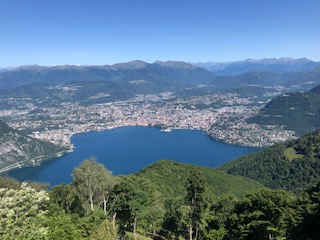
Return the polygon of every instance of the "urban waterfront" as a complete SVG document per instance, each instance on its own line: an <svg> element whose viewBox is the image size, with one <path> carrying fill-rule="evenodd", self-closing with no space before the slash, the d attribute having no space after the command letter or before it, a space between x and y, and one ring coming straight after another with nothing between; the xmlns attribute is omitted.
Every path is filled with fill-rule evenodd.
<svg viewBox="0 0 320 240"><path fill-rule="evenodd" d="M10 172L9 175L14 177L22 181L33 181L48 182L52 186L63 183L68 183L72 181L71 175L73 168L78 166L84 159L88 159L92 156L96 158L98 162L102 163L116 175L134 173L156 161L165 159L172 160L204 166L215 167L243 155L260 150L262 148L257 148L233 145L220 142L214 140L205 135L203 131L181 130L173 130L169 132L162 131L158 128L152 127L122 127L106 131L84 133L73 136L71 140L75 147L73 152L59 158L44 162L41 166L19 169Z"/></svg>

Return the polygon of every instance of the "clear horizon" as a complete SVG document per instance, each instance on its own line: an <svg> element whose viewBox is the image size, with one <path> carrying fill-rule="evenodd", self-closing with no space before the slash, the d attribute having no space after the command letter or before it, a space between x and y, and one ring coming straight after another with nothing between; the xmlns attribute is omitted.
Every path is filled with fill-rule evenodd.
<svg viewBox="0 0 320 240"><path fill-rule="evenodd" d="M0 4L0 24L2 34L0 48L0 68L33 65L49 66L58 65L109 65L141 59L146 62L151 63L157 60L164 61L207 62L211 61L218 62L240 61L247 59L279 58L286 57L295 59L304 57L314 61L320 61L320 31L316 30L320 21L320 1L316 0L270 0L266 2L250 0L239 1L235 0L218 1L214 0L164 0L160 1L138 0L94 0L89 2L82 0L75 1L3 0Z"/></svg>
<svg viewBox="0 0 320 240"><path fill-rule="evenodd" d="M127 63L136 61L140 61L150 64L154 63L161 60L158 60L151 62L144 61L144 60L137 59L135 60L124 62L118 62L107 64L67 64L69 63L63 64L46 65L36 64L28 64L13 66L6 66L2 67L1 65L0 69L25 67L32 66L50 67L61 66L111 66L117 64ZM282 57L278 58L268 58L254 59L248 58L240 60L228 61L219 62L219 61L196 62L188 62L181 60L176 60L172 62L183 62L192 64L203 63L208 63L212 62L219 63L224 63L239 62L249 60L263 60L276 59L278 60L283 58L285 59L289 59L287 58L289 57ZM314 62L320 62L315 60L303 57L301 58L289 58L290 59L296 60L305 58ZM173 60L171 60L167 60L165 61L162 62L171 61Z"/></svg>

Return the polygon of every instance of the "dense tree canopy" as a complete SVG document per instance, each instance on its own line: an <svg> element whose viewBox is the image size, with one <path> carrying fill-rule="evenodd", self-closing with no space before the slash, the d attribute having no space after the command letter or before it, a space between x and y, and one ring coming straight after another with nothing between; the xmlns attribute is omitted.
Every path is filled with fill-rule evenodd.
<svg viewBox="0 0 320 240"><path fill-rule="evenodd" d="M248 191L241 196L230 193L223 195L214 194L210 189L207 174L203 169L194 167L185 173L186 177L182 183L176 182L178 188L184 188L183 194L175 195L162 194L159 190L158 182L153 178L145 178L142 173L127 176L113 177L110 172L94 160L90 159L83 162L74 172L75 181L67 185L56 186L49 190L41 190L37 184L21 184L11 179L0 179L4 187L0 188L0 229L1 239L66 239L70 240L81 239L97 240L102 239L131 239L158 240L162 239L218 240L241 239L246 240L259 239L299 239L318 239L320 226L319 220L320 198L320 183L296 195L283 190L273 190L264 188ZM171 167L175 169L176 165L162 161L161 165L169 172ZM171 170L171 174L178 178L176 172ZM90 192L85 186L91 187ZM230 176L225 173L221 176ZM92 181L89 183L82 180ZM91 209L91 199L93 204Z"/></svg>
<svg viewBox="0 0 320 240"><path fill-rule="evenodd" d="M300 191L320 181L320 131L316 131L296 140L292 140L285 143L277 144L260 152L247 155L225 164L218 168L230 174L244 176L255 180L263 184L268 187L275 189L283 189L291 191Z"/></svg>
<svg viewBox="0 0 320 240"><path fill-rule="evenodd" d="M47 232L45 225L45 219L47 216L46 205L49 199L48 193L45 191L40 191L38 192L23 182L20 189L16 189L0 188L0 233L1 239L45 239Z"/></svg>

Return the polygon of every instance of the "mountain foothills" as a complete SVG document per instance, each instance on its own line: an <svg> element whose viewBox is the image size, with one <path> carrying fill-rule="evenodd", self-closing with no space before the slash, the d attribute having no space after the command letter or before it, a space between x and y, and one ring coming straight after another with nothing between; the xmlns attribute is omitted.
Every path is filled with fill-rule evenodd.
<svg viewBox="0 0 320 240"><path fill-rule="evenodd" d="M283 143L277 144L262 151L244 156L218 167L218 169L225 171L227 173L247 177L255 180L268 187L275 189L283 189L293 191L299 191L308 187L320 181L320 130L317 130L298 139L289 141Z"/></svg>
<svg viewBox="0 0 320 240"><path fill-rule="evenodd" d="M60 185L47 190L42 184L28 183L20 183L10 178L0 177L0 211L1 217L0 234L3 239L88 239L96 240L109 239L133 239L138 240L159 239L187 239L202 240L253 239L318 239L320 206L319 198L320 190L320 184L312 186L298 196L282 190L270 190L251 180L236 176L232 176L216 170L168 161L161 161L153 164L137 173L126 176L115 176L101 164L90 158L82 163L72 172L73 182L67 185Z"/></svg>
<svg viewBox="0 0 320 240"><path fill-rule="evenodd" d="M62 155L67 149L53 144L49 142L47 142L30 137L18 131L11 128L6 124L0 120L0 163L1 173L17 167L34 166L39 165L42 161L46 160Z"/></svg>
<svg viewBox="0 0 320 240"><path fill-rule="evenodd" d="M268 103L259 113L259 114L248 119L247 118L247 122L252 123L256 123L262 125L278 125L283 126L287 129L295 131L298 135L302 135L313 131L320 128L320 84L318 86L314 88L307 92L299 92L283 94L275 98Z"/></svg>

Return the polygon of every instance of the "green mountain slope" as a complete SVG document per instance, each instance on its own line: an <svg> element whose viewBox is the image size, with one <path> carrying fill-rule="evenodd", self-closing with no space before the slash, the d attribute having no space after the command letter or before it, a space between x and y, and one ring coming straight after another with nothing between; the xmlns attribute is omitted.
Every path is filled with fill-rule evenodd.
<svg viewBox="0 0 320 240"><path fill-rule="evenodd" d="M24 166L32 166L39 165L41 161L43 161L54 157L60 155L66 151L67 149L56 145L49 142L41 141L30 137L22 133L11 128L6 124L0 120L0 173L16 168Z"/></svg>
<svg viewBox="0 0 320 240"><path fill-rule="evenodd" d="M279 188L294 191L304 188L306 188L320 181L320 131L316 131L298 139L275 145L262 151L244 156L218 167L218 169L230 174L242 176L253 179L268 187L276 189Z"/></svg>
<svg viewBox="0 0 320 240"><path fill-rule="evenodd" d="M264 186L250 179L237 176L230 175L218 170L206 167L199 166L178 162L165 160L161 160L145 168L134 174L136 176L152 182L156 186L157 190L167 197L172 197L185 196L186 192L185 187L186 182L192 171L196 171L203 175L207 182L209 191L212 195L216 197L228 194L231 194L237 196L243 196L249 192L258 189L263 188Z"/></svg>
<svg viewBox="0 0 320 240"><path fill-rule="evenodd" d="M248 120L249 123L257 123L263 125L282 125L287 129L296 131L298 135L302 135L313 131L320 128L320 85L308 92L300 92L296 93L284 94L275 98L271 101L262 109L258 115L253 117Z"/></svg>

